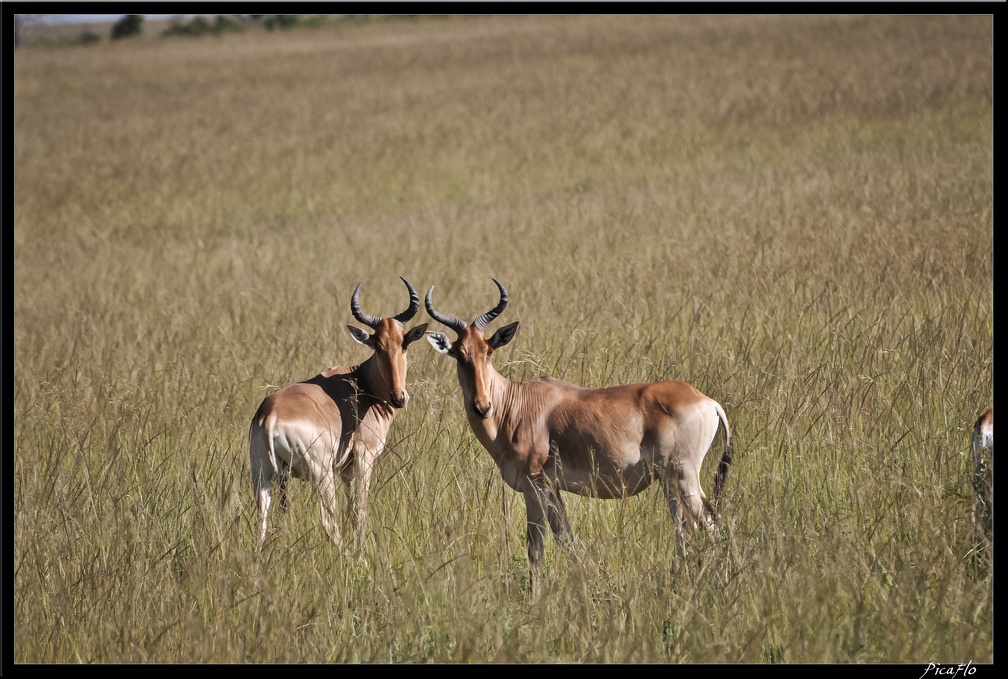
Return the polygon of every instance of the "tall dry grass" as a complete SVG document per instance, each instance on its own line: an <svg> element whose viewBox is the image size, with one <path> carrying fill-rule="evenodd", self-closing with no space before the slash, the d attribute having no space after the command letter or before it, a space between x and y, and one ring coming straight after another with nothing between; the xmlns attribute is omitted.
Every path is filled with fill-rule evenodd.
<svg viewBox="0 0 1008 679"><path fill-rule="evenodd" d="M992 400L993 17L989 16L595 16L455 16L345 23L309 30L22 49L14 60L14 466L7 488L13 528L15 662L993 662L992 571L971 559L969 433L976 415ZM434 284L440 311L470 318L497 302L491 275L506 283L513 300L499 322L522 321L516 340L494 357L498 370L516 380L546 374L591 386L670 378L687 380L725 405L736 439L721 530L677 558L671 521L657 491L618 502L566 499L578 549L572 561L547 542L542 599L527 598L523 505L466 427L454 366L423 343L410 350L410 406L396 419L373 483L367 546L361 554L341 555L326 542L309 489L294 483L290 511L275 514L262 559L254 560L255 520L245 436L254 408L272 389L367 355L347 334L349 294L360 280L365 311L385 315L405 307L400 274L423 290ZM709 493L717 455L711 454L701 477Z"/></svg>

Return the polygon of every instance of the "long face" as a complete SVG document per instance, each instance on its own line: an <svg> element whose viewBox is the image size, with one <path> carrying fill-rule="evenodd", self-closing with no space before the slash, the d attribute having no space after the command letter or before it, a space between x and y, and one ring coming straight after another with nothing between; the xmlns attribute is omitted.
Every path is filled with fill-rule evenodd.
<svg viewBox="0 0 1008 679"><path fill-rule="evenodd" d="M402 279L410 294L410 306L404 311L392 317L382 318L369 315L361 311L359 304L360 283L356 288L351 299L351 310L356 319L376 331L370 335L362 329L348 325L348 330L354 339L372 349L381 387L388 390L387 396L380 393L375 395L385 398L395 408L404 408L409 398L406 390L407 360L407 349L410 344L423 336L427 327L426 323L418 325L407 331L404 324L414 316L419 307L419 297L412 285L406 280Z"/></svg>
<svg viewBox="0 0 1008 679"><path fill-rule="evenodd" d="M506 344L513 338L518 326L518 321L499 329L491 338L487 339L481 329L471 325L467 326L460 331L458 338L454 343L448 345L448 337L442 333L428 333L428 339L438 351L456 359L458 378L467 406L476 417L485 418L489 416L494 405L489 387L492 382L493 367L491 361L494 350Z"/></svg>
<svg viewBox="0 0 1008 679"><path fill-rule="evenodd" d="M362 330L349 325L348 328L355 339L373 350L381 382L389 388L388 402L396 408L404 408L409 398L406 388L406 379L408 363L407 350L410 344L423 336L427 327L426 323L418 325L408 331L393 318L384 318L374 334L369 336Z"/></svg>
<svg viewBox="0 0 1008 679"><path fill-rule="evenodd" d="M507 291L498 281L494 280L500 291L500 301L494 309L478 317L469 325L457 318L441 314L434 309L432 299L433 287L427 292L426 303L427 311L434 319L456 331L457 338L453 344L444 333L436 332L428 333L428 339L437 351L455 358L459 381L467 408L478 418L489 418L494 406L493 395L490 388L494 372L491 362L493 351L511 341L518 329L518 321L501 327L488 339L482 329L504 310L508 301Z"/></svg>

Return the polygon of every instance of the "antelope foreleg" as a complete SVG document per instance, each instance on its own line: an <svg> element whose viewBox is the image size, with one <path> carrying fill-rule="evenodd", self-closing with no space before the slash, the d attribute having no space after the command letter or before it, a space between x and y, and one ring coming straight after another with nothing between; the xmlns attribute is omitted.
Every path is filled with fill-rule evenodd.
<svg viewBox="0 0 1008 679"><path fill-rule="evenodd" d="M530 589L533 599L538 599L539 593L539 572L544 551L546 528L546 513L544 507L544 499L531 483L524 493L527 518L527 549L530 577Z"/></svg>

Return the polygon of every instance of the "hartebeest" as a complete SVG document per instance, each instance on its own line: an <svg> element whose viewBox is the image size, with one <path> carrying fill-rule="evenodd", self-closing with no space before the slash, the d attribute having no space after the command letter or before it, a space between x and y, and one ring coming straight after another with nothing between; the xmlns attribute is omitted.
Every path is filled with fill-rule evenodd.
<svg viewBox="0 0 1008 679"><path fill-rule="evenodd" d="M281 507L286 508L286 485L289 475L309 481L319 496L322 523L330 538L339 546L341 540L336 518L335 473L337 469L349 493L348 515L356 521L358 540L361 536L366 518L369 485L375 461L383 452L386 436L397 410L406 406L407 347L424 334L427 324L420 324L406 332L405 325L419 310L419 294L403 277L411 302L406 310L391 317L382 318L364 313L359 304L360 282L351 296L350 307L353 317L375 331L373 335L352 325L347 326L352 338L373 350L371 357L356 366L330 368L308 380L287 386L264 398L250 425L249 443L252 483L260 518L258 548L262 546L267 530L267 516L271 500L271 485L275 480L279 486Z"/></svg>
<svg viewBox="0 0 1008 679"><path fill-rule="evenodd" d="M976 495L972 512L975 542L984 550L989 562L992 551L993 487L993 405L975 421L971 438L972 467L972 479L974 490Z"/></svg>
<svg viewBox="0 0 1008 679"><path fill-rule="evenodd" d="M483 329L506 308L509 296L503 284L493 279L500 291L499 304L470 323L438 312L432 304L433 286L424 299L429 316L457 333L454 344L441 332L426 333L435 350L455 358L467 419L477 438L495 461L506 484L524 495L527 518L527 548L533 594L537 589L537 573L543 552L546 520L561 546L569 544L572 537L560 490L605 499L625 498L641 492L657 480L663 490L677 533L695 529L698 521L716 519L718 503L732 457L731 432L722 406L684 381L666 381L590 389L546 376L518 383L498 373L490 361L495 350L510 342L518 329L517 321L499 328L488 340ZM720 422L724 426L725 446L714 480L714 507L701 489L699 475L702 462L715 437Z"/></svg>

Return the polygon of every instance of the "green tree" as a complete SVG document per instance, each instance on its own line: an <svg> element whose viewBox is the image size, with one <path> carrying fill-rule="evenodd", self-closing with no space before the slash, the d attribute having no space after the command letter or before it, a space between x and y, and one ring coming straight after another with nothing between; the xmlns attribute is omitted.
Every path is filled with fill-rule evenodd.
<svg viewBox="0 0 1008 679"><path fill-rule="evenodd" d="M114 24L111 30L111 39L115 40L142 34L143 15L126 15Z"/></svg>

